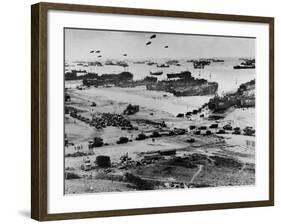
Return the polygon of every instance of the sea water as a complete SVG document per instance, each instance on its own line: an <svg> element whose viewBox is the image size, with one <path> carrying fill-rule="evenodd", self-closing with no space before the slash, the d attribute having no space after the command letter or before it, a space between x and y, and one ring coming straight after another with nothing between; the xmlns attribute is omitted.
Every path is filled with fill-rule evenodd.
<svg viewBox="0 0 281 224"><path fill-rule="evenodd" d="M150 66L146 64L136 64L131 61L127 61L129 66L125 68L118 66L113 65L95 66L90 66L86 67L82 66L78 66L77 63L70 63L70 69L83 70L90 72L97 73L98 75L116 73L116 74L125 71L131 72L134 76L134 80L139 80L145 78L146 76L150 76L150 72L163 71L163 75L157 76L158 80L162 80L167 79L167 73L176 73L189 70L194 78L203 78L209 81L213 82L217 82L219 85L218 90L218 94L236 90L240 84L247 82L255 78L255 69L233 69L233 66L240 64L243 61L238 58L224 58L224 62L213 62L209 65L204 67L204 69L193 69L193 63L188 62L184 59L178 59L180 66L171 65L167 68L159 68L155 65ZM154 62L163 63L164 61L159 60L155 60Z"/></svg>
<svg viewBox="0 0 281 224"><path fill-rule="evenodd" d="M241 84L249 81L255 79L255 69L233 69L233 66L240 64L242 60L235 58L224 58L224 62L211 62L211 64L204 67L204 69L193 69L193 62L187 62L183 59L178 59L180 66L171 65L167 68L159 68L155 65L150 66L146 64L136 64L131 61L127 61L129 66L125 68L118 66L107 65L101 66L91 66L85 67L72 62L67 69L85 70L88 72L93 72L99 75L105 74L118 73L125 71L131 72L134 76L134 80L140 80L150 75L150 71L163 71L163 75L157 76L158 80L162 80L167 79L167 73L176 73L189 70L194 78L203 78L211 82L218 82L218 94L224 94L224 93L236 91ZM153 109L159 109L175 115L178 113L184 113L196 109L208 101L214 95L204 96L190 96L176 97L168 93L156 91L146 91L145 87L123 88L113 87L115 88L90 88L92 89L81 91L86 94L93 95L100 94L110 100L122 101L138 104L145 107ZM75 82L67 82L66 87L75 87ZM161 64L165 61L153 61Z"/></svg>

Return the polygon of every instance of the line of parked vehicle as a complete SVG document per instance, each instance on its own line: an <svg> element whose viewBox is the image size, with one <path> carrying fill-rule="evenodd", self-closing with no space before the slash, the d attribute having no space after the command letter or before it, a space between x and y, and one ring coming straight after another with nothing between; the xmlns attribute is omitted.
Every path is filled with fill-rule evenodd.
<svg viewBox="0 0 281 224"><path fill-rule="evenodd" d="M107 113L101 113L100 116L96 116L94 115L93 114L92 119L85 117L80 114L77 113L77 111L72 111L70 114L71 117L79 120L85 123L98 129L100 129L104 128L108 126L118 127L122 129L123 130L138 130L138 128L133 126L130 121L131 120L126 119L123 115L119 114Z"/></svg>
<svg viewBox="0 0 281 224"><path fill-rule="evenodd" d="M183 135L189 131L190 131L195 135L200 135L205 136L213 134L229 134L253 136L255 135L255 130L251 127L245 127L243 130L239 127L232 127L229 123L221 127L220 128L218 123L214 123L208 126L202 126L190 125L188 129L179 128L175 128L172 130L167 129L165 130L154 131L150 133L145 133L143 132L139 133L135 139L133 139L137 141L144 140L150 138L154 141L156 137L157 138L161 137L179 135ZM93 116L92 120L83 116L79 114L75 111L71 111L70 116L72 117L86 123L99 129L100 127L103 128L107 126L113 126L128 130L138 130L138 128L131 125L130 121L123 116L119 114L103 113L101 117ZM89 149L96 147L100 147L108 144L109 143L104 143L102 138L97 137L92 140L88 142ZM116 142L118 144L123 144L134 141L126 136L121 136ZM195 141L192 137L186 141L190 143Z"/></svg>
<svg viewBox="0 0 281 224"><path fill-rule="evenodd" d="M230 134L241 135L241 134L249 136L254 136L255 134L255 129L252 127L248 126L243 129L242 129L239 127L234 127L234 128L229 124L224 125L222 128L219 128L219 126L216 122L215 124L211 124L209 127L205 126L201 126L197 127L195 125L191 125L189 128L190 130L194 130L194 134L196 135L200 135L202 134L206 135L217 134ZM213 132L209 129L215 129L215 131ZM203 134L202 131L205 131Z"/></svg>

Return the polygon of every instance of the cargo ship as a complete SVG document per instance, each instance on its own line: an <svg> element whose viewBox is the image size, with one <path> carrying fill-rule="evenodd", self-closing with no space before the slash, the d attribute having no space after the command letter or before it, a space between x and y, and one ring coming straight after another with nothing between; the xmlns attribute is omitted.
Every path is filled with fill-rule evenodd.
<svg viewBox="0 0 281 224"><path fill-rule="evenodd" d="M218 87L218 83L214 82L208 82L207 80L203 79L195 79L188 70L183 72L167 74L168 80L164 80L146 84L146 89L149 90L170 92L175 96L191 96L206 95L215 94L217 91Z"/></svg>
<svg viewBox="0 0 281 224"><path fill-rule="evenodd" d="M255 69L255 59L243 59L243 63L242 61L240 65L233 66L233 69Z"/></svg>

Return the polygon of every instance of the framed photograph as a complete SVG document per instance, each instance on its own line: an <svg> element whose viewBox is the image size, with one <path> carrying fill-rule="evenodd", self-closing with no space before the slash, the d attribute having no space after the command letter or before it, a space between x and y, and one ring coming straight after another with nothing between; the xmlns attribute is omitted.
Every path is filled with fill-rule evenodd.
<svg viewBox="0 0 281 224"><path fill-rule="evenodd" d="M32 174L32 218L40 221L66 219L132 215L265 206L273 206L274 202L274 18L264 17L126 8L48 3L32 4L32 67Z"/></svg>

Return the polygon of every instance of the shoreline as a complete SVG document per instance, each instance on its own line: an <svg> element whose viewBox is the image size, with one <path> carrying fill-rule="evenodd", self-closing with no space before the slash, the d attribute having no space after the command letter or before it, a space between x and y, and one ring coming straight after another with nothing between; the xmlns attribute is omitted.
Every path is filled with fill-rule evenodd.
<svg viewBox="0 0 281 224"><path fill-rule="evenodd" d="M76 150L71 146L65 148L65 153L88 152L88 141L94 137L102 137L107 146L95 148L87 155L65 157L65 173L74 173L80 177L81 184L75 179L71 180L67 179L66 193L85 193L89 192L114 191L140 190L127 179L125 182L114 180L115 187L111 188L106 184L108 178L119 178L129 173L145 182L147 177L154 178L155 188L174 189L170 186L207 187L234 185L254 184L255 154L255 148L248 148L247 141L254 141L255 136L237 136L230 133L225 135L216 135L216 130L212 130L212 135L195 135L196 131L189 130L190 125L203 126L209 126L216 122L207 119L208 110L203 110L204 118L194 114L190 119L176 117L179 108L186 111L187 98L191 101L196 101L194 107L196 109L206 102L206 97L201 97L202 103L194 97L177 97L170 95L164 97L163 92L155 91L146 91L143 87L127 88L114 87L108 88L98 88L92 87L86 90L68 89L72 101L68 105L78 109L83 116L90 117L92 113L102 113L107 112L121 114L129 103L140 104L140 110L135 114L126 116L138 130L122 130L117 127L106 127L99 130L85 123L67 115L66 132L70 142L75 138L75 144L84 146L80 150ZM219 121L221 128L224 124L229 124L229 120L234 120L233 126L241 124L241 128L254 124L254 108L244 109L236 108L232 111L228 111L224 119ZM165 121L169 130L180 128L188 130L184 135L164 136L154 139L150 138L140 141L134 140L140 132L151 133L162 129L145 121ZM173 168L168 168L170 163L176 158L189 158L197 155L205 161L194 162L193 168L183 168L180 162ZM95 168L94 162L98 155L109 156L112 164L112 168ZM85 157L89 158L93 167L90 171L81 171L81 166ZM225 164L236 162L240 168L231 168L231 165L213 165L212 159L220 161L225 159ZM121 136L126 136L132 141L125 144L117 144L116 142ZM200 174L193 180L192 184L188 185L193 175L203 162L205 166L201 167ZM167 150L177 154L159 157L158 153ZM125 155L129 156L131 162L127 165L119 160ZM143 160L147 157L154 155L160 160ZM175 177L172 179L167 179L163 172L172 172L166 177ZM195 139L194 143L186 142L191 138ZM96 107L90 108L92 102L96 103ZM162 103L161 107L155 102ZM147 165L141 165L137 168L138 163ZM165 105L169 105L168 111ZM150 161L148 165L145 161ZM163 171L167 169L171 171Z"/></svg>

